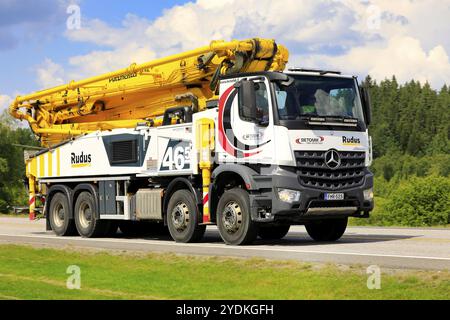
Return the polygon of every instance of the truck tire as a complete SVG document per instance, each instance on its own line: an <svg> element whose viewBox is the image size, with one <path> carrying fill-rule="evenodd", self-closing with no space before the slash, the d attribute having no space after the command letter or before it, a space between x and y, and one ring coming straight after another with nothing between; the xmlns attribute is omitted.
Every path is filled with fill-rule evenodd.
<svg viewBox="0 0 450 320"><path fill-rule="evenodd" d="M251 220L249 195L247 191L239 188L235 188L226 192L222 195L218 204L217 213L217 225L221 236L225 243L231 245L244 245L252 243L257 237L258 231L258 227L255 222Z"/></svg>
<svg viewBox="0 0 450 320"><path fill-rule="evenodd" d="M177 242L187 243L200 241L202 239L206 229L206 225L199 225L201 222L201 215L196 204L194 196L187 190L177 190L171 197L168 204L167 213L167 224L171 237Z"/></svg>
<svg viewBox="0 0 450 320"><path fill-rule="evenodd" d="M342 237L345 232L348 222L348 218L341 218L339 219L333 219L325 220L310 222L305 225L307 231L310 237L314 240L318 242L327 242L336 241Z"/></svg>
<svg viewBox="0 0 450 320"><path fill-rule="evenodd" d="M75 218L75 222L78 232L82 237L89 238L101 237L106 235L110 226L110 222L97 219L97 210L95 202L93 195L89 192L81 192L76 201L74 214Z"/></svg>
<svg viewBox="0 0 450 320"><path fill-rule="evenodd" d="M70 209L68 200L66 196L62 193L57 192L52 198L50 203L49 214L49 221L52 229L57 236L72 236L78 234L73 219L70 219Z"/></svg>
<svg viewBox="0 0 450 320"><path fill-rule="evenodd" d="M281 225L277 226L260 226L259 228L258 235L261 239L268 240L277 240L281 239L285 237L289 231L290 227L290 225Z"/></svg>

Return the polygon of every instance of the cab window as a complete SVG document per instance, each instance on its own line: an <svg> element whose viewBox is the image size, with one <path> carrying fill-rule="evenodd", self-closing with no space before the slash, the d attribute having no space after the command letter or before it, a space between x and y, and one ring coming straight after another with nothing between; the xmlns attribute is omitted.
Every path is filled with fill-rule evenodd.
<svg viewBox="0 0 450 320"><path fill-rule="evenodd" d="M269 98L267 88L265 83L261 82L257 83L255 83L256 95L256 116L260 119L265 122L269 122ZM241 104L239 104L239 112L240 118L244 121L252 122L250 120L243 117L243 112Z"/></svg>

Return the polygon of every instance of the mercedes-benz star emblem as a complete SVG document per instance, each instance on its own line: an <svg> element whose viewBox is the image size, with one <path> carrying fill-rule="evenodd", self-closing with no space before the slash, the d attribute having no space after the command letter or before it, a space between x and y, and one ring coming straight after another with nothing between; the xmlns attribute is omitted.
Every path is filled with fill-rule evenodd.
<svg viewBox="0 0 450 320"><path fill-rule="evenodd" d="M327 166L329 168L333 170L339 168L339 167L341 164L341 158L339 154L336 150L330 150L325 153L325 163Z"/></svg>

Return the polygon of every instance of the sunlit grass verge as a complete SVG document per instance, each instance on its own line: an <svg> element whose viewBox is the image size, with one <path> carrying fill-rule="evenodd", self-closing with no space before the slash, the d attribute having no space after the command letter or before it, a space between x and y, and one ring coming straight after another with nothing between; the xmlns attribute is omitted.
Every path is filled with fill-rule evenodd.
<svg viewBox="0 0 450 320"><path fill-rule="evenodd" d="M1 245L0 250L0 299L250 299L450 299L450 271L395 271L382 270L381 290L368 290L367 282L366 266L354 266L348 267L329 265L321 265L288 261L269 261L255 258L249 259L183 256L171 254L146 254L140 253L85 251L76 248L54 249L46 249L23 246ZM65 272L70 264L81 267L81 290L70 290L66 288L66 282L69 275Z"/></svg>
<svg viewBox="0 0 450 320"><path fill-rule="evenodd" d="M21 214L5 213L0 213L0 218L27 218L30 216L27 214Z"/></svg>

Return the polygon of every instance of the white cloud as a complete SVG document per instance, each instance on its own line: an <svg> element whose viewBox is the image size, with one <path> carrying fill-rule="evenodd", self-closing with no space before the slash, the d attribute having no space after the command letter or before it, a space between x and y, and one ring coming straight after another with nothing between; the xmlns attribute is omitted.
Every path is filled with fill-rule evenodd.
<svg viewBox="0 0 450 320"><path fill-rule="evenodd" d="M73 41L92 43L104 48L103 50L99 49L84 55L73 56L68 60L69 67L65 75L66 79L78 79L103 73L126 67L133 62L140 63L154 59L156 55L152 49L153 47L145 32L151 22L143 18L128 14L122 23L122 27L116 28L112 27L100 20L96 19L83 22L83 27L79 30L70 30L66 32L66 36Z"/></svg>
<svg viewBox="0 0 450 320"><path fill-rule="evenodd" d="M243 1L231 0L222 1L200 0L173 7L164 11L163 15L153 21L128 14L120 27L113 27L98 19L83 21L83 27L79 30L66 31L66 36L73 41L92 43L98 45L99 49L84 55L69 58L65 79L76 79L101 73L124 67L133 62L144 62L158 57L176 53L208 44L211 40L224 39L258 37L276 38L280 43L288 43L298 47L305 43L304 47L313 50L329 45L332 37L341 39L337 46L348 47L358 42L358 37L354 30L344 28L344 22L352 19L353 12L346 6L339 5L332 1L319 5L313 0L304 0L300 6L297 0L274 1L268 0L255 0ZM327 24L320 20L327 19Z"/></svg>
<svg viewBox="0 0 450 320"><path fill-rule="evenodd" d="M275 38L281 43L289 44L303 50L308 50L328 46L333 39L336 45L345 47L357 43L361 35L347 27L355 22L356 16L350 7L343 3L333 1L295 0L274 1L270 0L253 0L241 1L235 0L221 1L199 0L194 3L188 3L182 6L177 6L167 11L147 28L146 34L159 51L165 52L169 49L184 50L191 49L209 42L214 39L223 39L257 37Z"/></svg>
<svg viewBox="0 0 450 320"><path fill-rule="evenodd" d="M129 41L140 39L145 37L145 31L150 23L147 19L138 17L138 16L131 14L127 14L124 19L120 28L115 28L110 26L102 20L96 19L83 21L81 29L66 30L66 35L70 40L75 41L88 42L103 46L116 47L123 45Z"/></svg>
<svg viewBox="0 0 450 320"><path fill-rule="evenodd" d="M450 25L447 20L450 15L450 5L448 1L430 0L415 1L407 0L392 1L388 0L357 1L351 0L330 0L326 1L306 0L246 0L197 0L165 10L161 16L154 21L128 14L120 27L113 27L98 19L85 21L81 30L68 31L66 35L69 40L96 44L100 48L87 54L71 57L65 67L65 72L51 61L43 62L46 67L38 70L39 84L59 84L62 80L77 79L124 67L133 62L145 62L157 57L192 49L207 44L212 40L257 37L274 38L289 48L292 56L291 63L307 67L338 68L363 76L369 73L377 79L381 80L394 74L402 81L408 81L413 78L423 82L428 80L433 86L438 87L449 80ZM380 15L379 28L373 28L374 11L369 7L378 9Z"/></svg>
<svg viewBox="0 0 450 320"><path fill-rule="evenodd" d="M65 75L63 67L60 65L47 58L43 63L36 68L37 78L37 82L40 88L47 88L56 86L64 84L65 80Z"/></svg>
<svg viewBox="0 0 450 320"><path fill-rule="evenodd" d="M0 114L1 116L4 112L4 111L8 109L13 100L10 96L6 95L4 95L0 94Z"/></svg>
<svg viewBox="0 0 450 320"><path fill-rule="evenodd" d="M408 36L413 37L419 40L425 50L429 50L440 44L450 51L450 39L448 35L450 32L450 24L448 23L450 15L450 1L428 0L413 1L411 0L372 0L371 3L380 7L382 11L382 20L379 34L385 38L389 39L394 36Z"/></svg>
<svg viewBox="0 0 450 320"><path fill-rule="evenodd" d="M424 83L427 81L435 88L439 88L450 80L450 62L449 57L445 49L440 44L428 51L422 47L420 41L412 37L405 36L403 37L393 37L386 45L378 43L354 48L345 54L338 56L316 55L310 56L306 55L302 56L295 56L291 58L292 65L306 65L319 68L339 69L347 73L353 73L361 75L369 74L374 78L380 80L395 75L400 82L406 82L414 79Z"/></svg>
<svg viewBox="0 0 450 320"><path fill-rule="evenodd" d="M141 63L155 59L155 53L149 49L138 45L135 43L130 43L109 51L94 51L86 55L74 56L69 59L69 63L71 67L71 72L67 75L71 79L78 79L84 76L89 76L101 74L125 67L132 63L132 62Z"/></svg>

